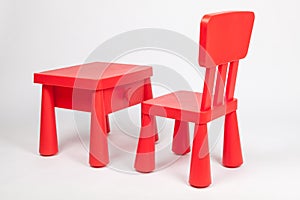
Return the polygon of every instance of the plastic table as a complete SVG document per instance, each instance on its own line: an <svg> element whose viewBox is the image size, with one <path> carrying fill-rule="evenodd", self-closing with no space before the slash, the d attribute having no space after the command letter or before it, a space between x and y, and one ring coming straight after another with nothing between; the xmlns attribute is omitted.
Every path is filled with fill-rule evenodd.
<svg viewBox="0 0 300 200"><path fill-rule="evenodd" d="M82 111L91 112L90 141L89 163L93 167L103 167L109 163L109 157L107 139L107 135L110 130L108 118L108 114L140 103L145 100L152 98L152 89L150 79L152 75L152 67L135 65L111 63L94 62L75 66L52 70L47 71L34 74L34 83L42 84L41 112L40 127L40 142L39 151L42 156L50 156L56 154L58 149L55 114L55 107Z"/></svg>

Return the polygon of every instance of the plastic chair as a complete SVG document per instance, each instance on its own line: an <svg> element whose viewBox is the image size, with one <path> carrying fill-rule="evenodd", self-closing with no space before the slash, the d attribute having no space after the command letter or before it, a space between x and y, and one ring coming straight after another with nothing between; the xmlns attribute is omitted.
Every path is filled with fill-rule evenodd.
<svg viewBox="0 0 300 200"><path fill-rule="evenodd" d="M182 155L190 151L188 122L194 122L195 124L190 169L189 183L195 187L206 187L211 184L210 159L207 130L207 123L215 119L225 115L223 158L223 165L227 167L238 167L243 163L236 112L237 108L237 99L234 98L234 93L239 60L245 57L247 53L254 21L254 13L246 11L239 11L235 12L226 12L210 14L206 15L202 18L200 32L199 65L206 68L203 93L199 93L190 91L179 91L142 102L142 126L136 154L135 167L137 171L144 172L152 172L155 168L155 127L154 116L160 116L175 119L175 123L172 149L174 153Z"/></svg>

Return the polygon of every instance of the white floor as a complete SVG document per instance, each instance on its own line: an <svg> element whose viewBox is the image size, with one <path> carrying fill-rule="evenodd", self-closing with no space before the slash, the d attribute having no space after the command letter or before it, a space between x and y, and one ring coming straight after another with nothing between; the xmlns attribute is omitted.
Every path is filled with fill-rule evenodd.
<svg viewBox="0 0 300 200"><path fill-rule="evenodd" d="M111 165L105 168L91 168L88 164L88 154L85 143L88 142L88 136L84 138L77 134L73 122L73 112L57 110L60 151L55 157L41 157L38 153L38 120L31 124L19 126L1 126L0 152L1 156L0 178L0 199L101 199L214 199L298 199L300 195L298 190L300 175L299 145L296 127L296 122L283 122L278 118L274 117L263 120L252 118L252 122L256 121L256 125L247 122L244 115L240 114L240 127L245 163L240 168L234 169L224 168L220 163L221 157L222 139L221 137L211 153L212 186L204 189L196 189L188 185L189 155L180 158L175 156L169 151L160 151L171 153L163 155L170 163L175 157L176 162L152 173L146 174L134 173L132 166L133 157L113 150L115 145L122 144L118 139L126 138L116 131L113 124L110 136ZM134 152L135 148L133 142L126 152ZM162 135L160 145L170 137ZM159 165L166 165L158 159ZM88 118L88 114L84 114L83 118Z"/></svg>

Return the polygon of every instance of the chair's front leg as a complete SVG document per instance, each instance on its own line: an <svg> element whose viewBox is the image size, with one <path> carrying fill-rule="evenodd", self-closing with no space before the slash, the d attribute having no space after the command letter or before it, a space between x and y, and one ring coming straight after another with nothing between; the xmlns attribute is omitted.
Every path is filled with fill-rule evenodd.
<svg viewBox="0 0 300 200"><path fill-rule="evenodd" d="M174 129L172 146L172 150L175 154L182 155L186 154L186 153L190 152L190 148L189 131L189 126L188 122L181 121L179 120L175 120L175 124Z"/></svg>
<svg viewBox="0 0 300 200"><path fill-rule="evenodd" d="M43 85L42 88L41 110L40 129L40 144L39 151L41 155L48 156L56 154L58 151L57 133L56 130L55 108L54 95L54 90L53 86L45 85Z"/></svg>
<svg viewBox="0 0 300 200"><path fill-rule="evenodd" d="M239 167L243 162L241 147L239 133L237 118L236 111L233 111L235 112L230 113L225 116L224 139L223 154L223 165L226 167Z"/></svg>
<svg viewBox="0 0 300 200"><path fill-rule="evenodd" d="M92 96L91 118L90 139L90 147L89 162L92 167L101 167L106 166L109 162L108 148L107 139L107 126L105 110L104 103L103 92L104 91L100 90L99 91L95 91Z"/></svg>
<svg viewBox="0 0 300 200"><path fill-rule="evenodd" d="M136 156L134 168L138 171L141 172L150 172L154 170L155 168L155 133L154 120L154 116L151 116L147 114L142 114L142 125L139 138Z"/></svg>
<svg viewBox="0 0 300 200"><path fill-rule="evenodd" d="M192 153L190 171L189 183L193 186L196 187L206 187L210 185L211 183L210 160L210 157L208 139L207 128L207 124L195 124L194 140L193 141Z"/></svg>

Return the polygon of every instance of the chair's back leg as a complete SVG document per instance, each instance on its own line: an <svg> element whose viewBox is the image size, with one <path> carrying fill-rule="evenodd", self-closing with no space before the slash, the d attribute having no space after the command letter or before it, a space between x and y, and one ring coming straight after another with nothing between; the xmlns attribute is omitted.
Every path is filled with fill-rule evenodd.
<svg viewBox="0 0 300 200"><path fill-rule="evenodd" d="M179 155L183 155L189 152L190 152L190 147L189 130L189 126L188 122L184 122L179 120L175 120L174 133L173 135L172 150L175 154Z"/></svg>
<svg viewBox="0 0 300 200"><path fill-rule="evenodd" d="M236 111L235 111L231 113L230 113L225 116L224 139L223 152L223 160L222 162L225 167L230 167L234 168L235 167L239 167L243 162L241 147L239 133L237 118Z"/></svg>

